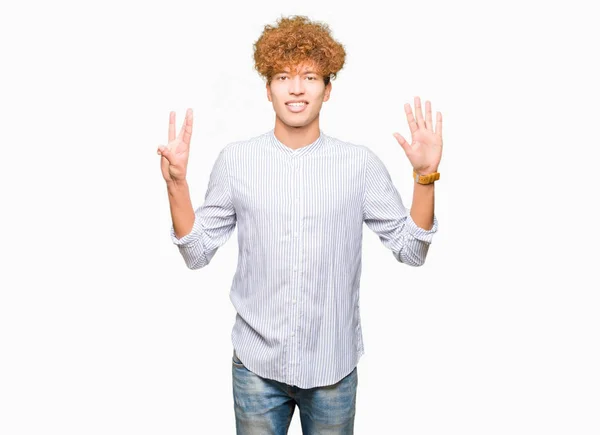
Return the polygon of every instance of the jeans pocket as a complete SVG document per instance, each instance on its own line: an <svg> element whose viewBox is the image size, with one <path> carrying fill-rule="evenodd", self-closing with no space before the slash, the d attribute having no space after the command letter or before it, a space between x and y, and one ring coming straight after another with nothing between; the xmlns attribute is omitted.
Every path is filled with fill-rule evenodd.
<svg viewBox="0 0 600 435"><path fill-rule="evenodd" d="M235 353L235 349L232 357L232 361L233 365L237 366L238 367L245 367L242 362L237 356L236 351Z"/></svg>

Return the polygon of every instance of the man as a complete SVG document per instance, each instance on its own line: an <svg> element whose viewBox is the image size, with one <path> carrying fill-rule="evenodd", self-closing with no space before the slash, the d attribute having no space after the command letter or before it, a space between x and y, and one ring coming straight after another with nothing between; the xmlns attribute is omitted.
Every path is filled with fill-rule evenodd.
<svg viewBox="0 0 600 435"><path fill-rule="evenodd" d="M175 138L175 113L170 114L168 145L159 147L162 173L167 186L173 224L171 235L189 269L204 268L238 225L239 261L229 295L237 312L232 334L233 353L232 364L234 407L238 434L286 434L297 404L304 434L353 434L357 381L357 363L364 352L359 311L359 291L363 222L377 234L399 262L415 266L423 265L437 224L434 214L434 187L442 151L442 117L438 111L434 130L430 102L426 102L424 116L419 97L414 98L416 118L409 103L404 106L412 138L411 144L398 134L394 135L413 166L415 181L412 208L407 211L383 163L369 148L334 139L320 131L319 115L322 104L330 99L331 80L344 64L345 52L342 45L332 39L328 27L299 16L279 19L278 26L267 26L254 46L255 67L266 80L267 97L275 111L275 129L249 140L230 143L222 149L214 165L203 205L194 211L185 179L194 115L189 108L179 135Z"/></svg>

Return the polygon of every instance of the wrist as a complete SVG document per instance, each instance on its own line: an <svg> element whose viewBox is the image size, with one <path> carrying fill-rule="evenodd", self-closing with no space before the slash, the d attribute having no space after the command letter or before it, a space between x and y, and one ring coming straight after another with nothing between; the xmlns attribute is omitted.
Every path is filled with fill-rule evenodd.
<svg viewBox="0 0 600 435"><path fill-rule="evenodd" d="M177 191L184 190L188 189L187 179L182 179L184 180L171 180L166 182L168 191Z"/></svg>
<svg viewBox="0 0 600 435"><path fill-rule="evenodd" d="M430 185L432 184L440 178L440 174L437 171L433 172L429 172L425 174L420 174L413 170L413 178L416 184L426 185Z"/></svg>
<svg viewBox="0 0 600 435"><path fill-rule="evenodd" d="M413 172L419 175L427 175L438 172L438 168L436 167L430 167L428 168L424 168L416 169L418 168L413 168Z"/></svg>

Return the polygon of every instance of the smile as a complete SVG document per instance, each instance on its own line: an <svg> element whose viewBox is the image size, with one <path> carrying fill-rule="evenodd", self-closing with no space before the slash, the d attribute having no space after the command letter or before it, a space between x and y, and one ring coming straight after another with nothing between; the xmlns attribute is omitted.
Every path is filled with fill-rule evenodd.
<svg viewBox="0 0 600 435"><path fill-rule="evenodd" d="M309 103L300 102L298 103L286 103L286 105L289 109L291 111L295 113L301 112L305 109L308 104Z"/></svg>

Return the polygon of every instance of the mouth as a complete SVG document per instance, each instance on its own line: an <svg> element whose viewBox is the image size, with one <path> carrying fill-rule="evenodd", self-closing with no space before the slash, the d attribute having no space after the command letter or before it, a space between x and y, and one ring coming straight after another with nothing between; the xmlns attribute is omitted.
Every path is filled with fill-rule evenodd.
<svg viewBox="0 0 600 435"><path fill-rule="evenodd" d="M305 101L301 101L303 102L290 102L286 103L286 105L291 112L298 113L303 111L309 103Z"/></svg>

